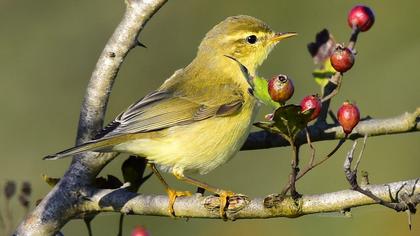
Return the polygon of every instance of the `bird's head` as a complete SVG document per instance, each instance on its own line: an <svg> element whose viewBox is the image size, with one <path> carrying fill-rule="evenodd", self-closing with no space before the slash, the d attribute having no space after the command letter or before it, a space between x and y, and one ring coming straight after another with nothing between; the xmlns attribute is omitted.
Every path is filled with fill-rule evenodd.
<svg viewBox="0 0 420 236"><path fill-rule="evenodd" d="M257 68L266 58L275 45L282 40L296 35L296 33L286 32L288 33L277 33L270 29L268 25L262 21L250 16L241 15L229 17L212 28L206 35L200 44L197 56L212 57L218 57L229 56L235 58L248 68L253 73ZM230 60L226 57L216 60Z"/></svg>

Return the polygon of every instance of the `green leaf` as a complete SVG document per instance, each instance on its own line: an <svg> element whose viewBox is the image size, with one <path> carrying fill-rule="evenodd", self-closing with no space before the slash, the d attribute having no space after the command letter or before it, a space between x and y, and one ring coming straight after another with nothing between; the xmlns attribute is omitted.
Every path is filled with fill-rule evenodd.
<svg viewBox="0 0 420 236"><path fill-rule="evenodd" d="M227 57L237 62L244 76L251 87L252 90L255 97L265 104L275 109L281 106L280 104L272 100L268 92L268 81L261 77L255 76L255 77L249 74L249 70L240 62L235 58L231 56L227 55L224 55Z"/></svg>
<svg viewBox="0 0 420 236"><path fill-rule="evenodd" d="M270 132L279 134L287 139L293 143L296 137L296 136L300 131L306 127L308 122L310 121L310 117L314 110L315 109L310 109L303 112L301 111L301 107L297 105L287 105L279 108L274 112L273 122L258 122L253 125L266 130Z"/></svg>
<svg viewBox="0 0 420 236"><path fill-rule="evenodd" d="M280 132L280 131L275 125L274 127L274 122L257 122L253 124L255 125L254 126L261 128L269 132L279 134Z"/></svg>
<svg viewBox="0 0 420 236"><path fill-rule="evenodd" d="M324 62L320 69L315 69L312 74L315 81L318 84L322 87L324 87L328 82L329 78L331 78L336 72L334 68L333 68L329 59L325 60Z"/></svg>
<svg viewBox="0 0 420 236"><path fill-rule="evenodd" d="M254 90L254 96L260 100L260 101L269 106L275 109L281 106L280 105L280 104L272 100L268 92L268 81L265 79L261 77L256 76L253 78Z"/></svg>

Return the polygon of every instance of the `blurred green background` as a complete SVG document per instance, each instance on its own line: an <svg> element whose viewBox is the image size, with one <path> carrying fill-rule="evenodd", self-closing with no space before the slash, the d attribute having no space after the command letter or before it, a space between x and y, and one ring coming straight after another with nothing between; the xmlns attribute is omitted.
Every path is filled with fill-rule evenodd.
<svg viewBox="0 0 420 236"><path fill-rule="evenodd" d="M59 161L42 161L41 157L74 145L80 106L86 85L97 59L107 40L120 20L125 8L122 0L58 1L45 1L0 0L0 82L1 132L0 183L2 187L6 180L30 181L34 186L33 201L40 198L51 189L40 178L42 173L55 177L62 176L71 159ZM214 25L230 15L247 14L260 18L279 31L297 31L300 36L280 43L260 69L260 75L267 77L280 73L289 74L295 80L295 94L291 101L297 103L303 96L320 91L310 76L314 66L306 48L307 43L314 40L315 33L326 27L333 33L338 42L347 42L350 30L346 22L347 12L357 1L321 1L237 0L233 1L213 0L199 1L186 0L169 2L155 15L141 34L140 39L148 48L137 48L129 54L121 69L110 100L107 116L107 122L131 103L157 87L175 70L184 66L195 56L197 46L207 31ZM420 100L420 83L419 72L420 52L419 1L365 1L376 12L376 23L370 31L360 35L357 46L358 54L354 68L345 76L341 93L331 102L334 112L345 99L356 101L363 115L378 117L388 117L414 110ZM294 219L240 220L233 222L200 219L178 220L163 217L128 216L125 223L125 236L136 225L144 225L154 235L342 235L420 235L420 216L414 216L414 230L408 231L406 213L399 214L379 206L352 209L353 218L346 218L335 215L313 215ZM254 197L280 191L288 175L291 152L288 147L276 149L241 152L231 162L200 178L215 185ZM420 157L419 133L369 138L361 169L368 170L372 183L383 183L419 177ZM314 170L298 183L298 189L306 194L334 191L348 188L342 172L343 159L351 144L349 141L329 162ZM116 235L118 214L102 214L93 221L94 235ZM64 235L86 235L83 221L75 220L63 227ZM142 188L142 193L164 193L162 186L153 176ZM121 156L106 167L102 174L120 175L120 166L125 157ZM332 149L336 142L323 142L315 144L319 157ZM15 224L24 213L13 200ZM175 181L173 177L167 177L170 183L183 189L193 189ZM306 163L309 153L306 147L302 151L302 163ZM260 118L269 110L263 110Z"/></svg>

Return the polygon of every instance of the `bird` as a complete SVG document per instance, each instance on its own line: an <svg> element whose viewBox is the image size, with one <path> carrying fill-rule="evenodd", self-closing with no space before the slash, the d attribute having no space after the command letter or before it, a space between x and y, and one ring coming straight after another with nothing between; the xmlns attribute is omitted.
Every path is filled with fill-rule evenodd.
<svg viewBox="0 0 420 236"><path fill-rule="evenodd" d="M131 105L98 133L94 139L74 147L43 158L52 160L74 155L89 151L125 153L145 157L149 166L165 187L169 199L168 211L171 216L176 216L173 206L177 197L192 195L187 191L177 191L169 186L157 169L170 173L180 180L219 195L220 201L220 215L223 219L226 215L225 209L229 199L236 193L215 187L187 176L194 173L205 174L230 160L240 149L247 137L258 110L259 101L253 94L252 77L256 75L257 70L277 43L284 39L297 35L295 32L275 32L266 23L252 16L240 15L229 17L214 26L205 36L198 48L195 58L185 67L176 71L157 89Z"/></svg>

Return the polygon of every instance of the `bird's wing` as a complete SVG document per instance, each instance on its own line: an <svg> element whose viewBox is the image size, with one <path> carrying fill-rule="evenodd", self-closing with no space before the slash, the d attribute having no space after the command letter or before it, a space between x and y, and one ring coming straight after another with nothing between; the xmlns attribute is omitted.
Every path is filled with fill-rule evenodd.
<svg viewBox="0 0 420 236"><path fill-rule="evenodd" d="M184 125L210 118L220 116L227 116L235 114L240 111L244 102L243 95L238 88L234 88L226 85L220 85L220 88L213 88L208 91L202 91L205 95L199 93L195 96L165 91L156 91L148 95L139 101L130 106L126 111L122 113L112 122L97 135L96 139L107 138L128 134L155 131L175 126ZM223 96L223 99L217 99L217 96Z"/></svg>

